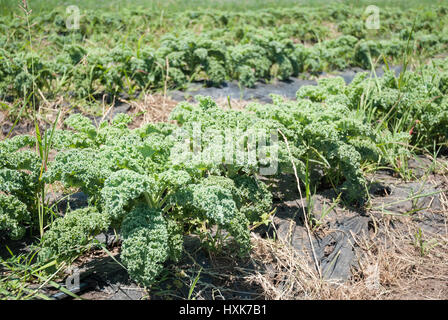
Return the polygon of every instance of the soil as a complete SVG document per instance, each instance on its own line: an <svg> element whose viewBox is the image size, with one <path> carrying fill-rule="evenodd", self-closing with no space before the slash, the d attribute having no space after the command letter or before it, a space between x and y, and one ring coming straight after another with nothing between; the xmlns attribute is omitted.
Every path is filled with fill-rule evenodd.
<svg viewBox="0 0 448 320"><path fill-rule="evenodd" d="M269 83L258 81L253 88L244 88L240 87L237 81L226 82L219 87L204 87L204 82L200 82L192 83L185 91L175 90L168 93L171 99L178 101L195 101L194 96L198 95L209 96L215 99L228 99L250 101L256 101L262 103L272 103L271 94L280 95L288 99L295 99L297 90L304 85L317 85L316 80L308 80L312 78L310 75L303 75L303 79L291 77L288 81L274 81ZM347 84L351 83L358 72L367 72L359 68L351 68L342 71L329 74L325 73L321 73L319 77L342 76ZM378 67L375 71L376 76L381 77L384 73L383 67ZM390 68L398 75L402 69L399 65Z"/></svg>

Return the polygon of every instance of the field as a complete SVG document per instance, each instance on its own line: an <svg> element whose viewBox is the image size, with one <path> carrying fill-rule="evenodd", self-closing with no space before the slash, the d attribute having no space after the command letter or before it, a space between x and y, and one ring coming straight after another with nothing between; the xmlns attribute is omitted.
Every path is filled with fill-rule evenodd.
<svg viewBox="0 0 448 320"><path fill-rule="evenodd" d="M230 1L86 1L77 2L0 0L0 300L50 299L181 300L262 299L276 300L329 299L446 299L448 295L448 1Z"/></svg>

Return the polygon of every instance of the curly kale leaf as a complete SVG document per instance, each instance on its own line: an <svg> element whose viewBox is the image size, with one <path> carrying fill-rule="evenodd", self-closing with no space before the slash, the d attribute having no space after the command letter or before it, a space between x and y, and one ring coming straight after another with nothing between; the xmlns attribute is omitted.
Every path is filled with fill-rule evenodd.
<svg viewBox="0 0 448 320"><path fill-rule="evenodd" d="M89 249L92 244L91 240L100 233L107 230L110 224L109 218L106 214L98 212L96 208L92 207L87 207L67 213L63 218L59 218L55 220L48 231L44 235L42 242L42 247L38 256L39 260L44 262L52 259L56 259L60 262L65 261L70 262Z"/></svg>
<svg viewBox="0 0 448 320"><path fill-rule="evenodd" d="M234 178L236 188L237 188L239 196L242 200L241 206L239 209L246 217L251 223L258 222L262 215L267 214L271 210L273 198L272 194L264 183L252 177L246 176L238 176Z"/></svg>
<svg viewBox="0 0 448 320"><path fill-rule="evenodd" d="M11 193L17 193L19 192L27 185L25 181L26 177L24 173L17 170L5 169L0 169L0 190L4 192Z"/></svg>
<svg viewBox="0 0 448 320"><path fill-rule="evenodd" d="M27 209L26 205L13 196L10 196L0 193L0 230L6 231L9 236L12 240L17 240L22 238L25 234L25 225L31 222L31 216Z"/></svg>
<svg viewBox="0 0 448 320"><path fill-rule="evenodd" d="M41 167L41 161L35 152L25 149L34 145L35 139L32 137L24 135L5 140L0 143L0 195L5 198L1 200L6 203L4 209L5 211L4 216L11 217L4 222L11 227L11 237L17 239L23 237L25 224L32 224L30 212L34 212L36 208L36 195L41 189L43 185L39 178ZM17 204L16 210L12 210L12 202ZM13 226L11 221L15 221Z"/></svg>
<svg viewBox="0 0 448 320"><path fill-rule="evenodd" d="M240 247L240 254L246 254L250 248L250 243L249 222L245 215L238 208L231 191L219 185L215 185L204 183L190 185L183 189L179 190L173 199L177 205L181 207L184 213L193 217L207 220L211 223L219 226L228 231Z"/></svg>
<svg viewBox="0 0 448 320"><path fill-rule="evenodd" d="M9 139L6 139L0 142L0 155L4 156L8 153L11 153L25 147L31 147L36 144L36 139L33 137L29 135L19 135L13 137Z"/></svg>
<svg viewBox="0 0 448 320"><path fill-rule="evenodd" d="M156 207L154 196L157 196L158 188L154 179L148 176L144 176L133 171L125 169L113 173L108 177L104 184L104 187L101 191L102 198L104 202L105 211L106 211L113 221L121 221L127 215L127 210L133 203L133 201L143 196L151 207Z"/></svg>
<svg viewBox="0 0 448 320"><path fill-rule="evenodd" d="M243 175L239 176L236 176L231 179L223 176L209 176L200 183L206 186L218 186L231 192L236 205L239 211L241 211L250 223L258 222L261 216L269 212L272 206L272 195L265 184L253 177Z"/></svg>
<svg viewBox="0 0 448 320"><path fill-rule="evenodd" d="M174 244L170 239L169 228L167 223L162 214L162 211L157 209L150 209L147 205L141 204L131 210L122 223L122 229L123 243L120 257L127 269L131 279L145 286L149 286L153 284L157 277L163 269L163 263L170 257L170 252L179 251L178 247L170 249L170 244ZM180 245L176 241L175 246Z"/></svg>
<svg viewBox="0 0 448 320"><path fill-rule="evenodd" d="M97 194L104 184L104 181L111 175L112 171L98 153L96 149L73 149L57 154L53 162L51 162L45 175L46 180L50 183L56 181L60 181L69 187L79 187L86 193L91 196L93 196Z"/></svg>
<svg viewBox="0 0 448 320"><path fill-rule="evenodd" d="M191 205L200 212L204 214L206 218L211 220L212 222L222 226L226 225L230 220L237 216L238 213L236 205L230 192L218 186L199 184L190 186L192 201Z"/></svg>
<svg viewBox="0 0 448 320"><path fill-rule="evenodd" d="M71 128L72 128L81 133L83 133L87 135L90 139L94 140L97 134L97 130L90 119L80 114L73 114L68 117L64 122L64 124Z"/></svg>

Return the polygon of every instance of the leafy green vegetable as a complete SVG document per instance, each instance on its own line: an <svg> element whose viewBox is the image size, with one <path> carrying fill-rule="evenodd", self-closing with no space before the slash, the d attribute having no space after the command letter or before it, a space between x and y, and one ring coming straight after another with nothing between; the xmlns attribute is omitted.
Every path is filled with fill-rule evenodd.
<svg viewBox="0 0 448 320"><path fill-rule="evenodd" d="M60 261L68 261L70 262L86 251L87 251L93 238L100 233L107 230L110 224L108 216L99 212L93 207L89 207L68 212L63 218L56 219L51 226L50 230L45 233L41 244L42 248L39 253L39 259L44 262L55 258Z"/></svg>
<svg viewBox="0 0 448 320"><path fill-rule="evenodd" d="M26 231L24 225L30 222L30 215L27 209L25 204L19 201L16 197L10 196L5 195L0 193L0 230L4 230L8 233L10 238L14 240L21 239L24 235Z"/></svg>
<svg viewBox="0 0 448 320"><path fill-rule="evenodd" d="M0 211L1 229L6 230L12 239L19 239L23 237L25 233L25 227L33 224L32 213L36 208L35 198L42 186L38 178L40 173L41 163L39 158L34 152L25 149L35 144L35 138L25 135L23 136L17 136L0 142L0 201L1 205Z"/></svg>
<svg viewBox="0 0 448 320"><path fill-rule="evenodd" d="M401 63L402 56L409 52L419 52L419 56L428 57L446 51L448 40L445 30L447 19L443 13L446 7L439 5L422 11L410 10L403 11L396 6L382 10L380 29L375 33L365 27L366 16L363 9L331 2L328 6L311 7L293 6L287 9L273 8L234 13L204 10L163 15L164 24L159 24L160 16L146 10L122 9L115 13L107 12L85 11L78 32L68 32L63 17L65 12L55 11L45 15L31 15L31 36L35 43L45 35L45 51L38 48L31 53L16 48L26 48L29 37L22 20L18 17L0 20L0 25L4 34L12 34L9 38L0 38L0 98L11 97L17 98L34 94L34 99L39 99L38 89L50 96L69 93L78 98L91 98L104 93L115 96L123 91L131 93L137 90L160 89L166 87L184 87L193 81L204 80L207 85L220 86L225 80L236 79L243 86L252 87L257 80L287 79L305 72L316 74L323 71L339 70L355 66L370 70L371 63L383 56L395 64ZM120 30L128 35L125 41L110 30ZM154 31L148 34L147 28Z"/></svg>

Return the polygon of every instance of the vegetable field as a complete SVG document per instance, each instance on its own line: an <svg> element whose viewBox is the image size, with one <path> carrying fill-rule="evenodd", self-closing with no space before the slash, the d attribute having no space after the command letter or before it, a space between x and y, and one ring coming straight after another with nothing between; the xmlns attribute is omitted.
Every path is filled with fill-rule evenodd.
<svg viewBox="0 0 448 320"><path fill-rule="evenodd" d="M107 7L85 0L75 5L3 0L0 24L0 299L447 299L448 249L448 2L412 2L405 9L400 1L380 2L373 6L366 2L334 1L311 3L297 1L226 3L219 5L210 0L161 4L155 1L137 6L116 0ZM225 92L232 85L240 90L240 98L214 99L210 93ZM248 90L259 91L270 93L269 99L241 99ZM294 98L281 93L281 86L291 86L296 93ZM202 94L190 96L199 87ZM174 91L181 101L172 99ZM349 81L340 74L350 74Z"/></svg>

